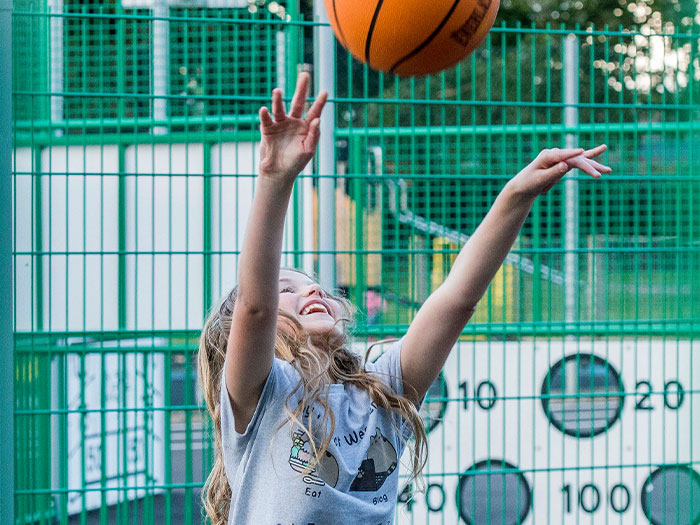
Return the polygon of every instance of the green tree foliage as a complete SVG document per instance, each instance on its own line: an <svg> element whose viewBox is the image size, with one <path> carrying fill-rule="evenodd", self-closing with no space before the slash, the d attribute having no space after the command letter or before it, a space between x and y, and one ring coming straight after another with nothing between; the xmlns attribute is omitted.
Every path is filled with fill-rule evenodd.
<svg viewBox="0 0 700 525"><path fill-rule="evenodd" d="M546 0L502 0L498 21L505 21L510 25L519 21L524 27L533 23L540 28L549 23L555 24L564 23L570 28L577 24L584 28L593 25L601 29L607 25L612 28L644 25L659 17L665 24L671 24L677 28L691 26L693 17L697 16L697 3L692 0L641 0L637 1L623 0Z"/></svg>
<svg viewBox="0 0 700 525"><path fill-rule="evenodd" d="M660 130L669 123L699 121L700 114L695 108L700 97L700 3L690 0L503 0L495 26L485 42L457 67L427 78L403 79L378 73L353 59L338 44L337 97L348 102L337 102L337 126L357 129L357 139L350 142L350 158L365 159L352 149L365 150L379 144L383 152L382 173L402 175L408 184L410 207L415 213L455 230L471 232L486 209L472 213L459 205L464 197L479 203L491 202L505 180L543 148L566 145L566 134L563 128L565 63L564 42L571 29L577 37L579 116L580 129L575 133L582 146L606 142L613 145L608 159L620 175L650 174L650 181L629 180L610 186L581 184L581 243L603 231L617 239L630 239L633 235L662 236L680 215L679 182L673 182L661 192L655 182L663 173L682 173L699 169L693 151L693 135ZM561 242L563 230L563 187L557 186L523 229L524 240L538 230L549 234L551 243ZM700 188L695 182L687 188L690 200L696 199ZM380 136L364 136L365 127L385 130ZM511 135L500 130L522 125L521 131ZM426 125L433 131L423 134L412 131ZM479 130L484 133L442 131L446 129ZM350 171L364 172L366 160ZM399 136L390 130L414 128ZM645 126L659 126L660 131L647 131ZM311 2L305 8L311 16Z"/></svg>
<svg viewBox="0 0 700 525"><path fill-rule="evenodd" d="M385 99L429 99L458 102L511 101L561 102L564 55L562 45L565 34L544 35L529 30L549 28L557 30L564 28L590 31L591 36L580 35L580 94L589 102L609 102L631 105L640 100L652 105L670 96L682 103L688 100L689 76L693 67L698 71L698 65L691 62L691 57L699 54L697 39L672 39L661 36L641 36L696 32L700 23L700 5L692 0L657 2L645 0L636 3L626 0L548 1L503 0L493 32L473 55L454 68L428 82L398 81L392 76L378 74L353 59L338 45L339 62L337 72L339 95L346 97L358 96ZM402 125L440 124L445 121L460 123L456 103L446 108L445 112L430 112L411 104L401 104L397 111L384 101L383 108L371 103L366 109L367 115L360 115L355 108L341 108L340 123L379 125ZM497 123L514 122L515 111L495 107L479 107L477 114L461 112L469 123ZM542 112L523 112L517 109L517 115L531 122L558 120L560 114L553 115ZM602 115L593 111L588 116L592 121ZM633 118L627 110L620 118ZM522 33L510 32L517 27L522 27ZM660 117L649 113L648 118Z"/></svg>

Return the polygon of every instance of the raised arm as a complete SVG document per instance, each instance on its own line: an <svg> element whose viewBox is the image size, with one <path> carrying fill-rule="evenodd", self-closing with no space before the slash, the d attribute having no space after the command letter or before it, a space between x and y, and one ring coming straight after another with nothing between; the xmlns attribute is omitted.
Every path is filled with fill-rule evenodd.
<svg viewBox="0 0 700 525"><path fill-rule="evenodd" d="M413 320L405 337L401 354L401 365L405 392L416 402L421 399L440 372L450 351L505 258L520 230L537 196L547 192L572 168L577 168L595 178L599 178L602 173L609 173L611 169L593 160L605 150L605 145L586 151L582 149L545 150L528 166L506 184L480 225L461 250L443 284L429 296Z"/></svg>
<svg viewBox="0 0 700 525"><path fill-rule="evenodd" d="M280 89L274 89L272 96L272 117L266 107L261 108L259 114L261 126L260 169L250 214L247 224L239 261L238 290L226 352L226 383L238 432L242 433L251 419L273 362L278 312L279 291L278 284L284 221L294 181L313 156L319 139L319 121L326 98L325 92L320 94L304 118L303 111L310 81L307 72L299 76L289 114L286 113Z"/></svg>

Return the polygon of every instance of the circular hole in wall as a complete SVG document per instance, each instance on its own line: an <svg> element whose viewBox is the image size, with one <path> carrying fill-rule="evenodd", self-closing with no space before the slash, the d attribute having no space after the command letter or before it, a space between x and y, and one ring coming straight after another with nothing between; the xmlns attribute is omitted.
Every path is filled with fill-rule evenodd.
<svg viewBox="0 0 700 525"><path fill-rule="evenodd" d="M641 497L643 512L653 525L671 524L688 525L700 525L700 474L688 466L682 465L671 465L661 467L652 472L643 485Z"/></svg>
<svg viewBox="0 0 700 525"><path fill-rule="evenodd" d="M438 426L441 422L447 406L447 401L444 399L448 397L448 392L447 385L442 372L432 384L429 389L426 396L426 400L421 409L421 415L427 433L431 432L434 428Z"/></svg>
<svg viewBox="0 0 700 525"><path fill-rule="evenodd" d="M488 523L507 525L514 525L522 523L530 510L531 502L531 492L530 487L524 475L513 465L503 460L495 459L489 459L475 464L460 476L457 492L457 503L459 512L463 521L470 525L478 525Z"/></svg>
<svg viewBox="0 0 700 525"><path fill-rule="evenodd" d="M558 429L568 435L580 438L594 436L606 431L619 419L624 402L623 385L619 374L611 364L604 359L592 354L577 354L566 357L553 365L544 380L541 391L543 408L550 422Z"/></svg>

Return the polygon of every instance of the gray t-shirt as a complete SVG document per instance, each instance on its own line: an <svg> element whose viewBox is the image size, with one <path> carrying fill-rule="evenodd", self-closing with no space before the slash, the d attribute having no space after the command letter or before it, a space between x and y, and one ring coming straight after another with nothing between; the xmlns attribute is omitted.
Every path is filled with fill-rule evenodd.
<svg viewBox="0 0 700 525"><path fill-rule="evenodd" d="M284 405L287 396L299 383L299 375L288 362L275 358L252 419L242 435L235 431L233 415L223 375L221 385L221 420L225 471L232 493L228 524L283 525L332 525L345 524L392 525L398 486L398 465L405 445L396 432L397 426L408 440L412 428L396 414L378 407L372 402L367 392L352 385L330 384L329 404L335 416L335 430L325 457L310 474L301 475L311 455L307 436L296 428L292 437ZM366 371L374 373L399 394L403 394L400 360L401 340L391 344L375 363L366 363ZM297 391L287 406L292 410L299 404L300 395ZM321 417L312 410L307 410L311 417ZM277 427L284 422L284 426L277 433Z"/></svg>

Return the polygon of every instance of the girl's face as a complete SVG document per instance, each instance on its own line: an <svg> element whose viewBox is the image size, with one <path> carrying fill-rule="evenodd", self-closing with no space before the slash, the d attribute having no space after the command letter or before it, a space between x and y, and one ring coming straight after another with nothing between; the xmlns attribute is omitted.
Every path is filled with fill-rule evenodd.
<svg viewBox="0 0 700 525"><path fill-rule="evenodd" d="M279 309L296 319L310 336L325 336L329 334L333 337L343 337L343 323L337 321L343 317L343 310L340 303L331 297L322 289L320 285L305 275L294 271L284 269L280 271L279 286Z"/></svg>

